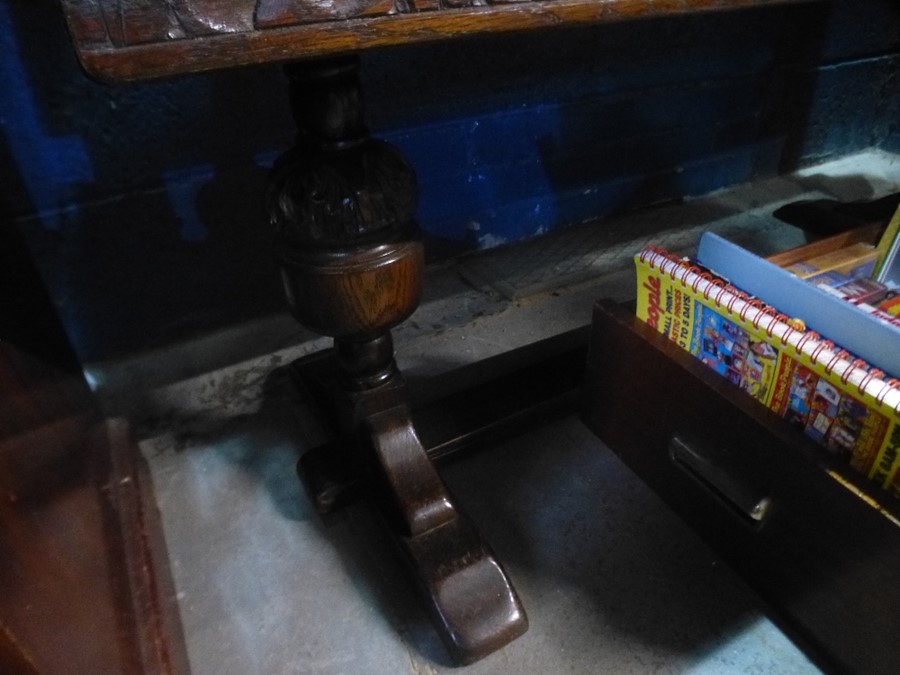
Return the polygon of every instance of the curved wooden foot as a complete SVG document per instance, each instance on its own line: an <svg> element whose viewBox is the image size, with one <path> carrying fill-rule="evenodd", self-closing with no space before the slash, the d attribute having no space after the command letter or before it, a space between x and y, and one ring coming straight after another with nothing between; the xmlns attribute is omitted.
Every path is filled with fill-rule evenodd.
<svg viewBox="0 0 900 675"><path fill-rule="evenodd" d="M500 648L524 633L528 626L526 613L500 562L449 493L412 422L405 383L401 374L395 370L388 380L370 389L343 389L333 360L319 355L295 365L293 370L311 397L330 406L326 414L339 431L339 440L306 452L298 463L297 470L321 515L330 514L363 493L373 494L377 505L440 636L455 659L462 663L471 663Z"/></svg>
<svg viewBox="0 0 900 675"><path fill-rule="evenodd" d="M450 651L463 664L472 663L501 648L524 633L528 627L527 617L516 593L498 560L466 516L458 511L456 517L444 525L414 537L399 539L413 571L420 584L423 598L431 612L436 628Z"/></svg>
<svg viewBox="0 0 900 675"><path fill-rule="evenodd" d="M440 634L448 648L460 662L471 663L502 647L526 631L528 624L526 614L502 566L470 521L455 504L415 432L406 405L400 405L367 417L364 425L385 480L388 520Z"/></svg>

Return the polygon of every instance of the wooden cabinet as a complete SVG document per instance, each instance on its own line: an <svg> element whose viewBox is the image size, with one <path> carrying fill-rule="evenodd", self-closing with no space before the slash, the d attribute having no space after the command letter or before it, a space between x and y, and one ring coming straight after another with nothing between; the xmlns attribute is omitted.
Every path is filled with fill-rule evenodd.
<svg viewBox="0 0 900 675"><path fill-rule="evenodd" d="M587 425L754 587L784 621L783 627L829 671L894 674L900 670L900 587L897 582L900 557L900 525L897 504L884 503L881 510L854 492L856 488L869 489L864 478L855 476L789 424L617 305L600 301L595 307L583 404L583 418ZM842 483L831 474L838 469L850 483Z"/></svg>

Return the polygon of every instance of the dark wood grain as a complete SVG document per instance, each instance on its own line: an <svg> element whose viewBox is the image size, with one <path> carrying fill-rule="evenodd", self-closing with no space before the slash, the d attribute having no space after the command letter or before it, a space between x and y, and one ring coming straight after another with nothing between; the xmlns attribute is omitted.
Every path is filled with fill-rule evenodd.
<svg viewBox="0 0 900 675"><path fill-rule="evenodd" d="M172 3L131 0L61 0L80 60L87 72L102 79L130 81L262 63L281 62L353 52L378 47L445 40L486 33L548 29L568 25L621 21L690 13L723 11L819 0L527 0L520 2L459 2L439 3L428 0L395 0L392 7L381 0L350 2L309 2L310 10L297 1L273 0L256 5L256 0L230 0L219 3L184 0Z"/></svg>

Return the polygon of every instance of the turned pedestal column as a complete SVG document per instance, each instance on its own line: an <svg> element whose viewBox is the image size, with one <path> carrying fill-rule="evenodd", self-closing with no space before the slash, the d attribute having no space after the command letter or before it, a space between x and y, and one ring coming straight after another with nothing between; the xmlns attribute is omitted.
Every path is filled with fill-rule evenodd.
<svg viewBox="0 0 900 675"><path fill-rule="evenodd" d="M328 447L328 462L346 475L360 475L401 549L443 640L461 662L472 662L509 642L527 629L525 613L499 562L451 497L417 436L410 414L405 383L395 363L390 330L413 312L420 301L424 269L423 246L415 223L416 185L413 171L395 148L369 137L364 123L356 57L288 66L293 113L298 127L297 145L280 159L273 172L268 198L269 215L277 231L276 254L289 304L296 320L313 331L333 337L334 386L323 389L337 420L337 442Z"/></svg>

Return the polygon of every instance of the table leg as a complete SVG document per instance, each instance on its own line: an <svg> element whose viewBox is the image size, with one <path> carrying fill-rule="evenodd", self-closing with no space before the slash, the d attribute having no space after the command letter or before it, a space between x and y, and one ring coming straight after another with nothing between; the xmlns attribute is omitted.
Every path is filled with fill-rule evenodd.
<svg viewBox="0 0 900 675"><path fill-rule="evenodd" d="M337 414L339 441L331 448L334 462L365 476L391 533L396 538L443 639L460 662L473 662L521 635L527 628L526 614L500 563L453 500L420 441L410 417L406 386L394 360L390 330L413 312L420 301L424 266L423 246L415 224L416 182L411 168L396 149L369 136L364 123L356 57L289 65L292 107L299 131L296 146L281 158L274 169L267 200L270 218L277 231L276 253L291 310L299 322L318 333L334 337L335 386L328 388Z"/></svg>

